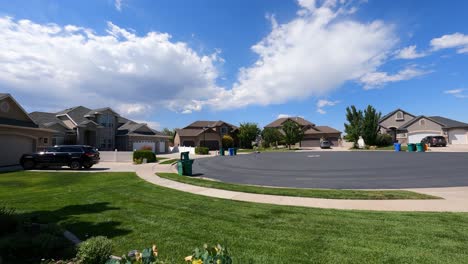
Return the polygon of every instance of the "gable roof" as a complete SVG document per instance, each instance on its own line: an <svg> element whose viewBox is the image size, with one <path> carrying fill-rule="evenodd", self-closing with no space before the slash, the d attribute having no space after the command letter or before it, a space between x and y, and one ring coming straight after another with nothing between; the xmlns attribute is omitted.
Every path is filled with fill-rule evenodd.
<svg viewBox="0 0 468 264"><path fill-rule="evenodd" d="M13 96L12 96L8 93L0 93L0 99L10 98L13 102L24 114L28 121L20 120L5 118L1 118L1 123L6 125L10 125L26 127L38 128L39 127L37 123L32 119L21 105L15 100Z"/></svg>
<svg viewBox="0 0 468 264"><path fill-rule="evenodd" d="M55 113L41 112L37 111L29 114L30 117L41 127L49 127L58 124L65 127L67 129L69 129L61 120L57 118Z"/></svg>
<svg viewBox="0 0 468 264"><path fill-rule="evenodd" d="M313 127L318 131L315 133L341 133L341 131L340 131L328 126L317 126ZM306 135L308 131L312 129L309 129L306 133Z"/></svg>
<svg viewBox="0 0 468 264"><path fill-rule="evenodd" d="M403 130L405 129L417 121L423 118L427 119L442 126L443 127L445 127L446 126L442 123L429 117L422 115L421 115L412 119L404 124L397 129L399 130Z"/></svg>
<svg viewBox="0 0 468 264"><path fill-rule="evenodd" d="M120 115L111 108L109 107L103 107L105 108L101 108L93 109L84 115L86 117L95 116L93 115L98 114L105 111L110 111L114 113L117 117L120 117Z"/></svg>
<svg viewBox="0 0 468 264"><path fill-rule="evenodd" d="M224 124L233 128L233 130L238 129L238 127L229 123L219 120L217 121L196 121L185 127L184 129L187 128L202 128L207 127L211 128L221 126Z"/></svg>
<svg viewBox="0 0 468 264"><path fill-rule="evenodd" d="M76 125L88 120L88 119L84 116L92 110L83 106L77 106L75 107L69 108L62 111L56 113L57 116L68 115Z"/></svg>
<svg viewBox="0 0 468 264"><path fill-rule="evenodd" d="M451 119L439 116L431 116L430 119L433 120L437 121L438 123L443 124L445 128L468 128L468 124L463 122L458 121Z"/></svg>
<svg viewBox="0 0 468 264"><path fill-rule="evenodd" d="M396 113L400 111L403 112L403 113L413 117L413 118L416 116L406 111L401 109L402 108L399 108L387 114L380 118L379 123L382 122L390 117Z"/></svg>
<svg viewBox="0 0 468 264"><path fill-rule="evenodd" d="M316 125L301 117L286 117L284 118L280 118L265 126L265 127L270 128L277 128L282 126L282 124L288 120L291 120L297 123L302 126L309 126L313 127Z"/></svg>

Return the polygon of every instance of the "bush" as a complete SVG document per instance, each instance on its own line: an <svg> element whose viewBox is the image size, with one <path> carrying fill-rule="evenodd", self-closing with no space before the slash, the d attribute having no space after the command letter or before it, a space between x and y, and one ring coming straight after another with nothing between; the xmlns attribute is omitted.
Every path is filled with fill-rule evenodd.
<svg viewBox="0 0 468 264"><path fill-rule="evenodd" d="M377 138L377 146L382 147L384 147L389 146L393 144L393 137L391 135L387 134L379 134Z"/></svg>
<svg viewBox="0 0 468 264"><path fill-rule="evenodd" d="M148 164L149 163L156 162L156 156L152 151L146 150L138 150L133 152L133 159L135 163L140 164L142 163L143 159L147 159ZM141 158L141 162L140 161ZM139 161L140 163L138 163Z"/></svg>
<svg viewBox="0 0 468 264"><path fill-rule="evenodd" d="M96 236L98 237L93 237L85 241L80 244L78 249L77 258L84 264L99 264L106 263L112 253L112 249L113 249L111 240L110 240L103 236Z"/></svg>
<svg viewBox="0 0 468 264"><path fill-rule="evenodd" d="M209 153L209 148L207 147L196 147L195 149L195 153L201 155L208 155Z"/></svg>
<svg viewBox="0 0 468 264"><path fill-rule="evenodd" d="M222 147L225 148L232 148L234 145L234 141L232 137L228 135L224 135L222 139Z"/></svg>

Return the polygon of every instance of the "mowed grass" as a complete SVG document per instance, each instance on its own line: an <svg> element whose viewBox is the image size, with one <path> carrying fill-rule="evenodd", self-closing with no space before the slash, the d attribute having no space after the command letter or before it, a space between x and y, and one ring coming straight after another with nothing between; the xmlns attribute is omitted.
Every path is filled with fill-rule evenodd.
<svg viewBox="0 0 468 264"><path fill-rule="evenodd" d="M120 255L134 249L139 249L157 243L161 255L172 259L171 263L183 263L183 257L188 256L196 245L226 243L234 257L234 263L246 263L250 259L257 263L466 263L468 259L468 214L458 213L419 213L347 211L278 206L233 201L194 195L156 186L142 180L132 173L76 173L18 172L0 174L0 203L17 209L19 213L38 216L40 222L55 221L84 239L91 236L102 235L110 237L115 243L115 254Z"/></svg>
<svg viewBox="0 0 468 264"><path fill-rule="evenodd" d="M360 190L349 190L327 189L310 189L288 188L262 187L263 186L244 185L215 181L186 176L181 176L175 173L157 173L158 176L164 178L180 182L198 186L234 191L250 193L276 195L287 196L320 198L333 199L342 199L379 200L412 199L441 199L441 198L424 194L409 191L397 190L368 191Z"/></svg>
<svg viewBox="0 0 468 264"><path fill-rule="evenodd" d="M161 164L172 164L178 161L178 159L166 159L168 160L164 160L160 162L157 163Z"/></svg>

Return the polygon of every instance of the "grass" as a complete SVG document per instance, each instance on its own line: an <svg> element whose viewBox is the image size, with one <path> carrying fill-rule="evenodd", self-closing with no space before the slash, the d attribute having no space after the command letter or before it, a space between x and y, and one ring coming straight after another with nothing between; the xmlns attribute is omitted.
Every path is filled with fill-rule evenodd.
<svg viewBox="0 0 468 264"><path fill-rule="evenodd" d="M288 188L262 187L263 186L245 185L235 184L223 182L208 180L185 176L181 176L175 173L157 173L158 176L164 178L180 182L198 186L234 191L250 193L276 195L287 196L320 198L333 199L361 199L366 200L370 199L379 200L404 199L439 199L441 198L409 191L396 190L374 191L352 190L324 189L310 189Z"/></svg>
<svg viewBox="0 0 468 264"><path fill-rule="evenodd" d="M246 263L249 258L256 263L448 263L465 263L468 258L468 213L433 213L346 211L267 205L226 200L194 195L156 186L142 180L132 173L17 172L0 174L0 201L7 206L17 208L18 213L34 215L44 222L57 222L83 239L90 236L105 235L112 239L115 245L114 254L121 255L133 249L140 249L158 243L159 253L172 259L169 263L183 263L183 257L188 256L197 245L221 243L227 244L234 258L234 263Z"/></svg>
<svg viewBox="0 0 468 264"><path fill-rule="evenodd" d="M165 157L158 157L157 155L156 160L159 161L166 160L169 158Z"/></svg>
<svg viewBox="0 0 468 264"><path fill-rule="evenodd" d="M158 163L160 164L172 164L178 161L180 159L167 159L169 160L165 160L161 162Z"/></svg>
<svg viewBox="0 0 468 264"><path fill-rule="evenodd" d="M238 149L237 153L252 153L256 151L265 152L288 152L292 151L301 150L298 148L294 148L288 149L287 147L285 148L273 148L269 147L271 148L266 148L248 149Z"/></svg>

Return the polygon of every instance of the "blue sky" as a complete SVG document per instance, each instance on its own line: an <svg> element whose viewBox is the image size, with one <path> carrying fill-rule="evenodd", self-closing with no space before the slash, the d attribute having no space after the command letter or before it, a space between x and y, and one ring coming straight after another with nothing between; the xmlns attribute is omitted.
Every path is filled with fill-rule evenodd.
<svg viewBox="0 0 468 264"><path fill-rule="evenodd" d="M195 120L224 120L232 123L255 122L263 126L280 116L291 115L302 116L314 123L343 129L345 108L351 104L363 108L370 103L384 114L397 108L402 108L415 114L438 115L468 122L468 17L464 14L468 7L467 1L429 1L422 5L420 1L389 1L237 0L233 1L203 0L196 1L168 0L148 1L127 0L51 1L18 0L0 2L0 91L11 93L29 111L53 111L77 105L92 107L110 106L134 120L147 122L155 127L182 127Z"/></svg>

